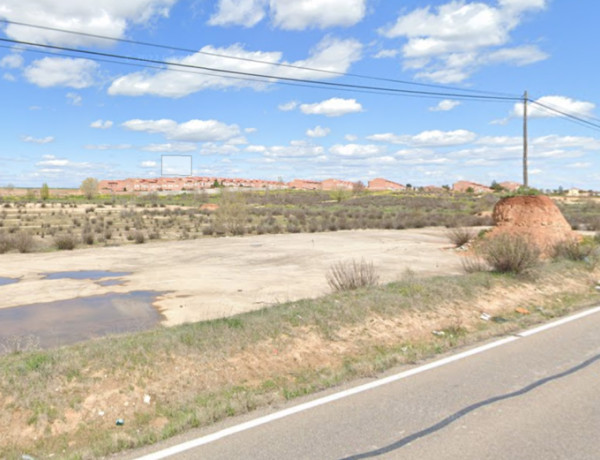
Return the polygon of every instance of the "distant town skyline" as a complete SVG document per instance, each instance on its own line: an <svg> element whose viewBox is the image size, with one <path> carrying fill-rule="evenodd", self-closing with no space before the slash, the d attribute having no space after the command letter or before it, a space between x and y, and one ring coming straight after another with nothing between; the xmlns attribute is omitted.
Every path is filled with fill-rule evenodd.
<svg viewBox="0 0 600 460"><path fill-rule="evenodd" d="M599 63L592 55L600 35L596 25L600 4L589 0L573 3L548 0L407 0L400 3L377 0L225 0L184 2L180 0L82 1L4 0L0 13L0 83L4 110L0 111L0 186L37 187L46 182L52 187L78 187L84 178L161 177L162 157L175 154L191 157L191 176L241 177L288 182L298 178L321 181L333 177L355 182L383 178L402 184L440 186L466 180L488 185L494 180L522 182L522 92L529 91L529 184L539 189L600 189L600 121L596 88ZM558 112L578 117L572 123Z"/></svg>

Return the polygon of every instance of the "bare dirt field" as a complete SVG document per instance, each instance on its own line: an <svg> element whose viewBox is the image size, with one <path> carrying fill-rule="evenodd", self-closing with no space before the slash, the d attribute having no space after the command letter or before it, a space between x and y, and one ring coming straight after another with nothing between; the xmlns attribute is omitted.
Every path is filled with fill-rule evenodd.
<svg viewBox="0 0 600 460"><path fill-rule="evenodd" d="M153 305L164 315L164 325L218 318L261 308L276 303L319 296L329 291L325 275L331 264L342 260L357 259L372 262L383 283L397 279L408 269L422 275L461 273L460 256L451 250L443 228L404 230L365 230L324 233L266 235L167 242L44 253L23 254L13 253L1 255L0 277L19 278L17 283L1 286L0 308L4 308L114 293L126 293L134 291L157 291L162 293ZM56 272L80 270L104 270L130 273L119 277L123 284L103 285L96 279L45 279L44 274Z"/></svg>

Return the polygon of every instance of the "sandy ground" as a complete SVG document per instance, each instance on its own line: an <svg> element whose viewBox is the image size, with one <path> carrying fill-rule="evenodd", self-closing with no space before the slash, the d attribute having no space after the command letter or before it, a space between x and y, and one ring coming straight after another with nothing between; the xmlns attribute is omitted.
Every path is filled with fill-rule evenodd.
<svg viewBox="0 0 600 460"><path fill-rule="evenodd" d="M0 256L0 277L20 278L20 282L0 287L0 309L41 302L56 301L101 294L148 290L164 292L154 304L164 315L166 325L217 318L264 307L274 303L320 296L330 290L325 277L328 268L335 262L355 258L372 262L384 282L399 279L407 268L418 274L445 274L461 272L460 256L451 250L443 228L426 229L345 231L326 233L269 235L192 240L32 254L6 254ZM76 270L103 270L131 272L120 286L102 286L92 280L43 280L43 273Z"/></svg>

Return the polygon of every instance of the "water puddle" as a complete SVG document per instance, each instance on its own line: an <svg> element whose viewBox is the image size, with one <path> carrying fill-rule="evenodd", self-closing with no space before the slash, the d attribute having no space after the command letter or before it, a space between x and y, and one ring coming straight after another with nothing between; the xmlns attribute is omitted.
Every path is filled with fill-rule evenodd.
<svg viewBox="0 0 600 460"><path fill-rule="evenodd" d="M158 324L162 317L153 306L153 302L164 293L153 291L135 291L127 293L112 293L60 301L41 303L9 308L0 309L0 353L11 352L14 344L21 338L34 337L41 348L50 348L112 334L139 331L149 329Z"/></svg>
<svg viewBox="0 0 600 460"><path fill-rule="evenodd" d="M60 272L44 273L44 279L54 280L61 279L74 279L83 280L81 279L97 280L103 278L116 277L120 277L129 275L133 272L120 272L96 270L82 270L78 271L64 271Z"/></svg>
<svg viewBox="0 0 600 460"><path fill-rule="evenodd" d="M19 279L17 278L0 277L0 286L11 284L19 282Z"/></svg>
<svg viewBox="0 0 600 460"><path fill-rule="evenodd" d="M120 279L110 279L108 280L95 281L97 282L95 283L101 286L107 286L124 285L125 283L126 282Z"/></svg>

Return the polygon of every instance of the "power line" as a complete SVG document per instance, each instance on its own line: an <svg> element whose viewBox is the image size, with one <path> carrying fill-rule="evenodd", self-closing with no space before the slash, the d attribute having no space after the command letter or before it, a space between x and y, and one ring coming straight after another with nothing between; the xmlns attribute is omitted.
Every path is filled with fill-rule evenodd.
<svg viewBox="0 0 600 460"><path fill-rule="evenodd" d="M573 120L585 126L594 128L600 130L600 124L594 123L572 114L549 106L534 100L528 100L532 103L545 109L563 116L571 120Z"/></svg>
<svg viewBox="0 0 600 460"><path fill-rule="evenodd" d="M144 68L190 74L210 76L219 78L244 81L260 83L275 83L288 86L327 90L331 90L331 87L319 86L316 84L307 84L285 81L278 81L274 82L265 79L226 75L219 75L214 73L204 72L188 69L178 69L166 67L163 65L153 65L141 63L112 60L95 57L88 57L87 59L97 62L111 63L121 65L140 68ZM381 91L353 89L347 88L336 88L336 91L340 91L353 93L383 95L401 97L410 97L414 98L439 100L440 96L435 96L415 94L382 93ZM45 55L71 57L77 58L80 56L72 54L34 49L29 48L24 51ZM9 49L13 49L13 46L4 45L0 44L0 48ZM506 101L496 100L491 100L487 102L499 103L503 103ZM460 96L455 99L466 100L474 100L462 98Z"/></svg>
<svg viewBox="0 0 600 460"><path fill-rule="evenodd" d="M571 111L567 112L566 110L560 108L559 106L551 104L547 102L542 103L550 110L557 111L562 111L566 112L571 115L578 116L578 117L590 120L594 120L600 122L600 118L594 116L589 114L585 114L581 112L577 112ZM537 101L531 101L537 103L541 106L543 104L539 102L539 98Z"/></svg>
<svg viewBox="0 0 600 460"><path fill-rule="evenodd" d="M32 46L87 55L120 59L149 64L155 64L179 67L187 69L196 69L214 72L221 74L227 74L264 78L273 83L278 83L279 80L303 83L338 88L344 88L362 90L380 91L383 93L396 93L401 94L424 95L446 98L451 97L462 98L470 100L483 100L518 101L522 98L499 96L492 96L435 92L384 87L332 82L327 82L320 80L313 80L241 71L172 62L132 56L81 49L72 48L4 38L0 38L1 42Z"/></svg>
<svg viewBox="0 0 600 460"><path fill-rule="evenodd" d="M457 91L499 96L512 97L517 96L506 93L478 90L471 90L450 86L422 83L354 73L346 73L284 63L266 61L255 59L210 52L149 42L126 39L95 34L88 33L21 22L4 19L0 19L0 23L12 24L27 27L76 35L125 43L191 53L242 61L296 69L301 70L306 70L334 75L376 80L425 87L443 89Z"/></svg>

